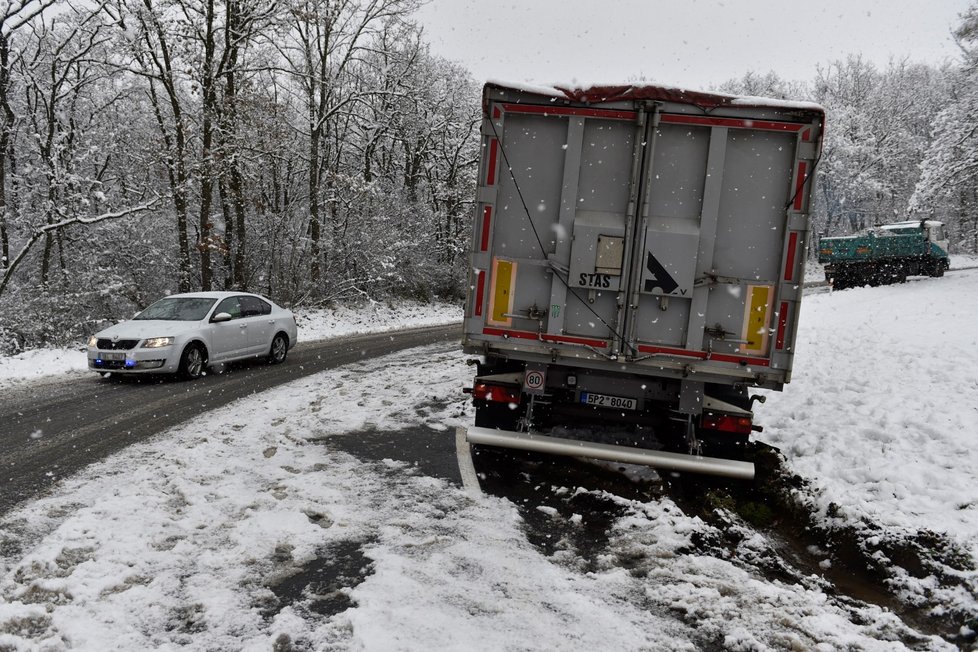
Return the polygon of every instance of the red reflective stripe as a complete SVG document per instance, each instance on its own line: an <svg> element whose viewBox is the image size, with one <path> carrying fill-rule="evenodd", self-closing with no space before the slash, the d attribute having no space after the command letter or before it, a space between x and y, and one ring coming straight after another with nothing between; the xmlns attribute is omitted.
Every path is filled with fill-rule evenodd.
<svg viewBox="0 0 978 652"><path fill-rule="evenodd" d="M797 123L766 120L757 120L733 118L711 117L676 114L661 114L660 122L672 124L685 124L699 126L726 127L795 133L807 127L809 123Z"/></svg>
<svg viewBox="0 0 978 652"><path fill-rule="evenodd" d="M515 113L561 116L574 116L628 120L634 120L637 114L635 111L568 107L508 103L503 105L504 109L508 112Z"/></svg>
<svg viewBox="0 0 978 652"><path fill-rule="evenodd" d="M759 366L769 366L770 361L762 358L752 358L748 357L714 353L709 355L703 351L644 345L639 345L638 350L643 353L672 355L686 357L691 357L703 360L707 359L722 362L741 363Z"/></svg>
<svg viewBox="0 0 978 652"><path fill-rule="evenodd" d="M490 227L492 208L490 205L486 205L484 209L482 225L482 230L480 246L480 251L487 251L489 242Z"/></svg>
<svg viewBox="0 0 978 652"><path fill-rule="evenodd" d="M495 105L493 109L493 119L498 119L501 117L501 113L500 109L498 105Z"/></svg>
<svg viewBox="0 0 978 652"><path fill-rule="evenodd" d="M490 149L486 185L491 187L495 182L495 176L498 142L495 138L492 138L489 145Z"/></svg>
<svg viewBox="0 0 978 652"><path fill-rule="evenodd" d="M801 210L803 203L803 189L806 181L807 165L806 161L799 161L798 166L798 171L796 179L796 184L794 202L793 206L794 210Z"/></svg>
<svg viewBox="0 0 978 652"><path fill-rule="evenodd" d="M475 301L475 307L474 312L475 316L482 316L484 297L483 299L485 279L485 271L479 271L477 275L477 285Z"/></svg>
<svg viewBox="0 0 978 652"><path fill-rule="evenodd" d="M600 348L605 348L609 345L607 341L602 340L569 336L565 336L534 332L495 328L487 328L482 329L484 335L516 338L521 339L530 339L540 341L561 343L580 344Z"/></svg>
<svg viewBox="0 0 978 652"><path fill-rule="evenodd" d="M776 348L780 350L784 349L786 327L788 316L788 302L782 302L780 307L776 343Z"/></svg>
<svg viewBox="0 0 978 652"><path fill-rule="evenodd" d="M790 232L787 256L784 275L784 280L791 281L793 277L793 271L797 247L798 235L796 232Z"/></svg>
<svg viewBox="0 0 978 652"><path fill-rule="evenodd" d="M805 129L802 133L802 140L806 142L811 142L812 129Z"/></svg>

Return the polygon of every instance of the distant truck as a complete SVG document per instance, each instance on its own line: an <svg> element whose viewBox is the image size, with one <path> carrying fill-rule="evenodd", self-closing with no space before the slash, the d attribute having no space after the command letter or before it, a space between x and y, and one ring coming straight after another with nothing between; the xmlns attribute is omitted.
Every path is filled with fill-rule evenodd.
<svg viewBox="0 0 978 652"><path fill-rule="evenodd" d="M463 339L463 351L479 356L472 389L476 425L465 432L469 443L647 464L652 466L742 478L753 478L753 464L738 458L754 427L750 388L781 390L791 375L808 237L813 174L820 154L824 110L816 104L702 93L650 85L555 88L489 83L484 86L482 141Z"/></svg>
<svg viewBox="0 0 978 652"><path fill-rule="evenodd" d="M921 275L940 277L949 268L948 241L943 222L925 220L907 221L875 227L854 235L835 237L821 237L818 244L818 262L824 265L825 278L836 289L843 289L855 286L888 284L905 282L908 276Z"/></svg>

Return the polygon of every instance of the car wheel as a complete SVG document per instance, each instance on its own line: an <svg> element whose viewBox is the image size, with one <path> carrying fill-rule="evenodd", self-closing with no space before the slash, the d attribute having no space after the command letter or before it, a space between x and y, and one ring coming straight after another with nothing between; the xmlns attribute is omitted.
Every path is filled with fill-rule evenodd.
<svg viewBox="0 0 978 652"><path fill-rule="evenodd" d="M288 349L288 337L282 333L278 333L273 339L267 359L270 364L280 364L286 360Z"/></svg>
<svg viewBox="0 0 978 652"><path fill-rule="evenodd" d="M194 380L199 378L203 375L207 362L206 351L200 344L190 344L185 348L181 357L178 373L183 378L189 380Z"/></svg>

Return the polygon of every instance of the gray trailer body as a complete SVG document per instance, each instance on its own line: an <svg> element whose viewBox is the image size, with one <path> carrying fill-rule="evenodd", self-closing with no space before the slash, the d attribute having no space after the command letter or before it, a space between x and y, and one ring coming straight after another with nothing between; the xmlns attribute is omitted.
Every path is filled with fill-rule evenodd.
<svg viewBox="0 0 978 652"><path fill-rule="evenodd" d="M814 171L819 153L823 113L816 105L687 92L651 86L578 89L534 88L491 83L485 86L482 155L472 242L470 290L465 312L463 347L467 352L522 365L521 393L544 398L559 390L585 404L589 393L635 400L624 404L630 411L654 402L693 416L703 412L705 386L753 386L780 390L790 377L801 296Z"/></svg>

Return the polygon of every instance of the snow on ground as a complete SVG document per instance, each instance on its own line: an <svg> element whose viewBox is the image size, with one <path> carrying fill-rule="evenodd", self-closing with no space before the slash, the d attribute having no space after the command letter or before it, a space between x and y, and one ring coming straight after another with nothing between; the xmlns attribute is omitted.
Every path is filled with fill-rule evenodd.
<svg viewBox="0 0 978 652"><path fill-rule="evenodd" d="M969 543L973 555L978 558L978 376L978 269L937 279L919 278L902 285L811 294L804 299L792 381L783 393L768 393L768 402L756 410L765 429L759 439L781 448L797 472L810 479L824 492L825 507L833 501L847 514L867 517L882 525L945 531Z"/></svg>
<svg viewBox="0 0 978 652"><path fill-rule="evenodd" d="M818 576L794 582L765 580L742 561L771 548L760 534L745 538L729 559L692 552L691 541L712 528L665 498L650 502L616 499L626 511L609 529L607 547L592 565L583 565L570 548L548 557L528 541L518 506L503 498L472 499L459 487L400 460L364 461L341 451L340 438L424 426L453 437L453 427L469 418L461 387L470 382L471 369L454 345L437 345L312 376L230 406L129 449L62 482L54 494L24 505L0 520L0 650L269 649L457 650L464 649L697 649L704 640L735 650L820 649L899 650L908 630L892 613L872 605L839 603ZM883 533L930 529L948 536L978 558L978 462L973 444L978 436L978 269L896 286L812 293L804 301L792 384L757 409L763 440L781 448L791 469L812 483L814 508L825 522L876 523ZM298 602L279 606L273 590L278 580L351 544L366 556L370 573L340 591L351 606L333 615L319 615ZM945 595L948 604L978 614L974 592ZM919 649L955 649L950 645L924 637ZM935 578L904 585L911 594Z"/></svg>

